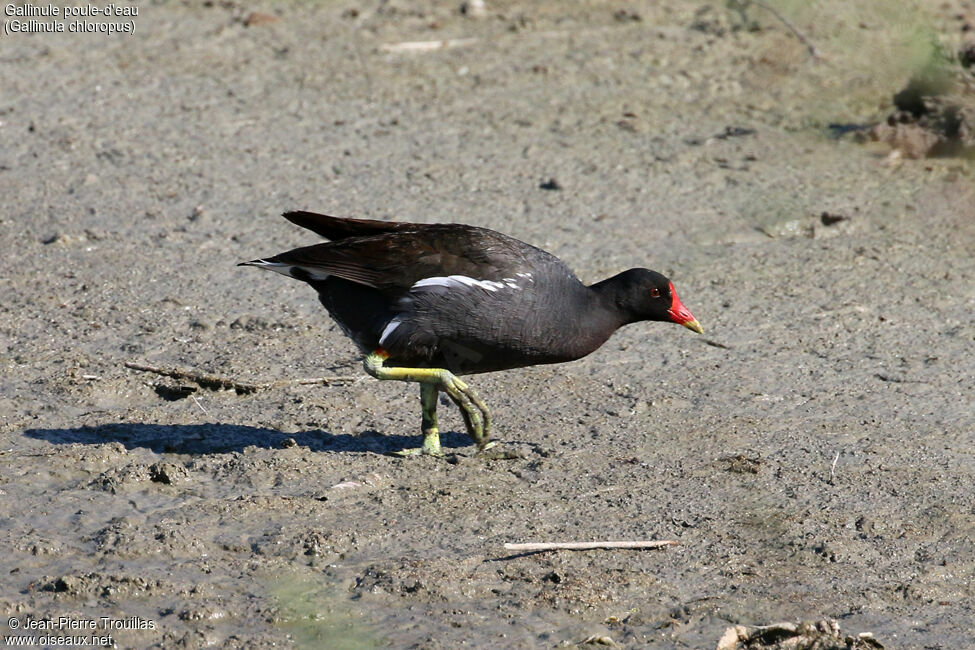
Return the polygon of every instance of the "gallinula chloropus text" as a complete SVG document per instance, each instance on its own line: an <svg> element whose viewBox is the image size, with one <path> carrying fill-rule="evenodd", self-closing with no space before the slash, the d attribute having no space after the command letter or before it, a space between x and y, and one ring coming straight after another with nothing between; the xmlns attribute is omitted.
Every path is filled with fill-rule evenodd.
<svg viewBox="0 0 975 650"><path fill-rule="evenodd" d="M671 281L659 273L639 267L586 287L560 259L538 248L492 230L460 224L421 224L340 218L300 211L284 213L283 217L332 241L240 264L272 270L308 283L318 292L321 303L342 329L363 351L365 371L376 378L420 382L423 442L420 448L403 450L400 454L441 454L436 414L438 392L443 390L460 409L468 432L481 450L488 445L491 421L488 408L459 376L580 359L597 349L621 326L640 321L669 321L702 333L701 325L681 303Z"/></svg>

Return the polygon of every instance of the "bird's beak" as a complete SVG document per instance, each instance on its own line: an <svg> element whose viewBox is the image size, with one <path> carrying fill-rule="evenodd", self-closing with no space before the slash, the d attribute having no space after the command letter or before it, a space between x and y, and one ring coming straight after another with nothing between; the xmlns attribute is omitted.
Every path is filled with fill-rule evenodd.
<svg viewBox="0 0 975 650"><path fill-rule="evenodd" d="M672 298L672 305L668 312L672 322L679 324L699 334L703 334L703 329L700 324L686 307L684 307L671 283L670 287Z"/></svg>
<svg viewBox="0 0 975 650"><path fill-rule="evenodd" d="M680 323L685 327L699 334L703 334L703 328L695 318L691 320L683 323Z"/></svg>

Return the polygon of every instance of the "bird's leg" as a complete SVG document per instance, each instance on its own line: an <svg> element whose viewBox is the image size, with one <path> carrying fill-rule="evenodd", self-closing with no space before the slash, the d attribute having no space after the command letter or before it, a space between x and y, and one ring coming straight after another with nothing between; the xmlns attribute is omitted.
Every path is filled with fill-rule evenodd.
<svg viewBox="0 0 975 650"><path fill-rule="evenodd" d="M420 395L422 412L421 429L424 437L422 447L400 450L392 454L398 456L421 455L442 456L443 454L440 444L436 413L439 389L435 384L427 383L420 383Z"/></svg>
<svg viewBox="0 0 975 650"><path fill-rule="evenodd" d="M420 382L420 394L422 413L421 429L424 437L421 447L404 449L390 453L393 455L400 456L422 455L444 456L440 443L436 412L439 389L436 384Z"/></svg>
<svg viewBox="0 0 975 650"><path fill-rule="evenodd" d="M389 355L379 348L364 359L364 367L367 373L380 380L414 381L421 383L421 400L423 408L423 418L424 446L417 451L405 450L410 453L432 453L426 449L436 441L436 448L439 453L439 437L436 426L436 399L438 390L443 390L460 409L468 432L480 449L485 449L489 441L491 420L490 413L486 406L468 385L446 369L434 368L410 368L394 367L388 368L383 365ZM428 434L432 429L433 435Z"/></svg>
<svg viewBox="0 0 975 650"><path fill-rule="evenodd" d="M421 429L424 436L423 449L429 449L431 454L437 455L441 454L437 416L436 412L439 393L439 389L434 384L420 383L420 394L422 414L421 419Z"/></svg>
<svg viewBox="0 0 975 650"><path fill-rule="evenodd" d="M428 384L420 383L420 405L423 410L423 415L420 425L423 435L423 446L410 448L392 452L392 456L443 456L443 451L440 447L440 431L437 427L437 399L441 390L434 384Z"/></svg>

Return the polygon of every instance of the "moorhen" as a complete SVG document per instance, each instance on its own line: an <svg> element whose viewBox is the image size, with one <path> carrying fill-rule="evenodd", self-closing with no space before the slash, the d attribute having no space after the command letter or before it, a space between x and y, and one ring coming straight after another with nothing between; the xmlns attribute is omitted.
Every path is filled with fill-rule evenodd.
<svg viewBox="0 0 975 650"><path fill-rule="evenodd" d="M332 241L288 251L271 257L240 263L281 273L312 285L329 314L365 354L364 368L373 378L420 382L423 446L396 453L442 455L436 419L437 395L442 389L460 409L468 432L481 451L488 446L491 422L488 407L458 376L581 359L597 349L621 326L640 321L670 321L702 334L701 325L681 303L671 281L659 273L639 267L586 287L560 259L538 248L489 229L460 224L423 224L340 218L302 211L284 213L283 217Z"/></svg>

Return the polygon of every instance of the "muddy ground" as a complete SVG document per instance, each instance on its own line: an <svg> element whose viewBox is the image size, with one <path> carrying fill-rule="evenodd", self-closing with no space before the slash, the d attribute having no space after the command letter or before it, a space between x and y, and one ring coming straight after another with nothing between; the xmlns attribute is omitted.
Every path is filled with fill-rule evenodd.
<svg viewBox="0 0 975 650"><path fill-rule="evenodd" d="M955 159L896 160L884 149L831 138L827 124L879 121L918 63L903 24L925 24L938 39L958 38L975 19L972 2L928 3L921 19L902 3L861 2L865 16L845 14L834 5L793 19L824 54L818 61L774 18L754 6L742 17L716 2L487 3L485 16L452 2L161 2L139 3L134 35L19 34L0 38L0 364L0 615L6 619L132 620L155 629L109 631L119 647L557 647L603 636L624 647L712 648L729 625L835 618L847 633L872 632L887 648L962 648L975 644L975 353L975 192L971 165ZM385 453L416 442L420 411L415 386L364 379L355 351L303 284L234 264L317 241L275 215L290 208L369 218L466 222L504 231L560 255L588 282L640 265L669 274L707 334L663 324L629 325L596 353L576 363L474 377L472 383L495 411L498 437L519 460L476 458L456 410L441 408L451 459L389 457ZM250 383L327 376L356 378L326 386L289 385L242 395L125 368L126 362L194 370ZM674 539L680 546L659 550L511 554L505 542ZM410 51L395 43L466 38L445 49Z"/></svg>

